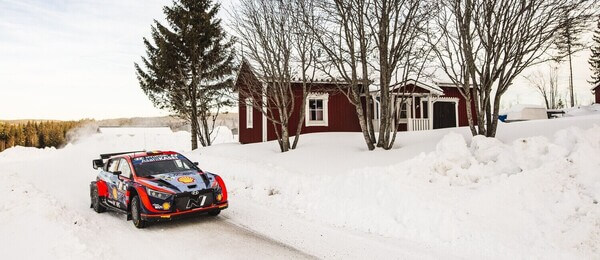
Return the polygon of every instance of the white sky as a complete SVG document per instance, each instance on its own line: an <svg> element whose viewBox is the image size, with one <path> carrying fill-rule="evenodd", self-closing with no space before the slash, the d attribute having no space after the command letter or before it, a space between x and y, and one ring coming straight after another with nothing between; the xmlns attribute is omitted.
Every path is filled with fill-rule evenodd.
<svg viewBox="0 0 600 260"><path fill-rule="evenodd" d="M0 119L60 119L65 120L87 118L102 119L106 118L167 115L168 111L156 110L141 90L136 79L133 63L138 62L145 51L142 41L142 37L148 37L153 19L163 20L162 6L170 4L171 0L104 0L100 1L86 0L0 0ZM575 83L581 102L586 104L591 102L590 85L586 82L590 74L587 60L590 52L581 52L575 61ZM541 101L532 89L525 87L526 81L519 80L504 98L504 104L525 103L540 103ZM561 82L566 85L567 71L561 70ZM224 9L233 5L232 1L222 1Z"/></svg>

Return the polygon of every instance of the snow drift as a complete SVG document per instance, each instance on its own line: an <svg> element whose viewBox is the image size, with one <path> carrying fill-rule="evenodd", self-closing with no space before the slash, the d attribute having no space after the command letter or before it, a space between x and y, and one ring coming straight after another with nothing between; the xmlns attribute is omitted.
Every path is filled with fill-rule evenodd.
<svg viewBox="0 0 600 260"><path fill-rule="evenodd" d="M237 225L247 227L319 257L330 258L359 258L380 256L410 258L432 257L437 258L596 258L600 256L600 157L600 115L499 125L499 138L470 137L466 128L404 133L398 133L398 148L388 151L366 152L359 133L330 133L303 135L297 150L281 154L274 143L250 144L225 143L189 152L188 132L178 132L171 135L114 135L96 134L81 138L61 149L12 148L0 153L0 196L8 198L0 202L0 231L7 235L0 237L0 248L10 256L26 252L28 257L47 256L54 258L122 257L129 256L127 241L137 240L149 250L166 236L194 240L206 232L218 232L223 224L199 223L175 224L148 230L147 237L141 238L130 223L121 218L95 214L89 208L88 182L95 176L90 164L98 154L118 150L157 149L181 151L205 169L220 174L229 185L231 207L222 217ZM238 246L232 251L222 250L230 237L222 237L217 252L202 247L183 251L146 251L141 256L161 256L194 257L200 250L211 256L241 257L254 254L251 246ZM177 247L177 240L162 246ZM222 141L232 142L228 134ZM104 229L94 224L102 222Z"/></svg>

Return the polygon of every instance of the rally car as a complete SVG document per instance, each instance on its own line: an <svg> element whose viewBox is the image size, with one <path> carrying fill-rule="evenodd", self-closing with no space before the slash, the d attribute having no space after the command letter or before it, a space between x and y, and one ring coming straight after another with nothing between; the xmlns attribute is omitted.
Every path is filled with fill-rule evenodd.
<svg viewBox="0 0 600 260"><path fill-rule="evenodd" d="M99 213L110 210L127 214L127 220L131 220L136 228L144 228L151 222L171 219L205 213L215 216L228 207L227 192L225 184L220 176L200 170L197 163L192 162L181 154L170 151L137 151L106 154L101 154L99 159L93 160L93 167L100 170L96 179L90 183L91 208Z"/></svg>

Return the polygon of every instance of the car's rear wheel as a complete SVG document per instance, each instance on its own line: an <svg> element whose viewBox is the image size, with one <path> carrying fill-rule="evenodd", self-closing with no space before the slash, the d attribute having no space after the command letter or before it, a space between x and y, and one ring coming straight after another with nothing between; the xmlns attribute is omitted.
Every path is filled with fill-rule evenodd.
<svg viewBox="0 0 600 260"><path fill-rule="evenodd" d="M100 204L100 198L98 194L98 190L97 186L95 186L92 188L91 195L91 202L93 210L98 213L102 213L106 211L106 208Z"/></svg>
<svg viewBox="0 0 600 260"><path fill-rule="evenodd" d="M220 214L221 210L220 209L216 209L218 210L215 210L208 212L208 215L211 216L216 216Z"/></svg>
<svg viewBox="0 0 600 260"><path fill-rule="evenodd" d="M147 225L147 221L141 219L140 201L138 196L134 196L132 199L131 206L131 213L132 221L135 227L138 228L145 228Z"/></svg>

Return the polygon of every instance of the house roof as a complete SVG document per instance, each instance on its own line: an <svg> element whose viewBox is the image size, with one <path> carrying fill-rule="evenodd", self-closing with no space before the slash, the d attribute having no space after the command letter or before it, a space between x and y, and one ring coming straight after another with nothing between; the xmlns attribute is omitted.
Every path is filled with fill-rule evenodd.
<svg viewBox="0 0 600 260"><path fill-rule="evenodd" d="M393 89L397 89L403 86L410 85L414 85L418 87L426 90L433 94L442 95L444 94L444 91L438 86L432 83L426 83L422 81L418 81L413 79L409 79L405 81L400 83L394 84L396 85L390 88Z"/></svg>
<svg viewBox="0 0 600 260"><path fill-rule="evenodd" d="M333 84L347 83L345 79L334 69L325 72L322 68L317 68L312 66L307 69L306 75L310 82L316 83ZM418 87L428 91L433 94L439 95L443 95L445 91L439 86L450 87L457 87L451 83L426 82L419 80L409 79L402 83L391 82L392 89L397 89L398 87L412 84ZM239 79L242 68L245 64L253 75L254 74L259 81L265 82L266 78L262 75L257 73L258 72L253 65L252 62L243 57L235 82L236 86ZM290 62L291 70L290 72L292 76L290 81L293 83L302 83L301 66L299 62ZM376 80L379 76L377 72L370 71L369 78L371 83L369 86L369 90L373 92L379 90L378 80ZM360 75L360 71L356 72ZM363 79L356 79L360 81Z"/></svg>
<svg viewBox="0 0 600 260"><path fill-rule="evenodd" d="M436 85L440 87L449 87L458 88L459 86L451 82L435 82ZM471 84L469 84L472 89L473 87L473 85Z"/></svg>

